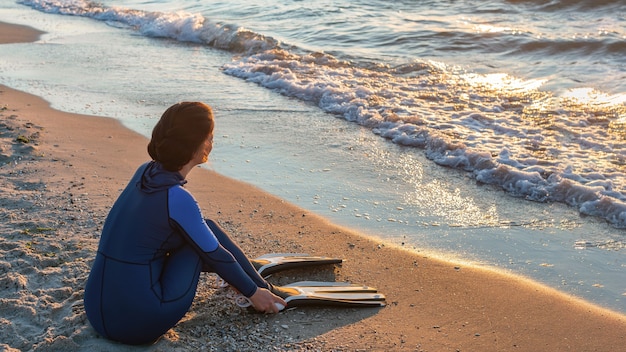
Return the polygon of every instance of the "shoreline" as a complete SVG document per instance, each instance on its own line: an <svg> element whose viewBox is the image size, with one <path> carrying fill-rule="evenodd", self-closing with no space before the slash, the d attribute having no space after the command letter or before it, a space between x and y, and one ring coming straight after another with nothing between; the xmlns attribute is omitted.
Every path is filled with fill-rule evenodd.
<svg viewBox="0 0 626 352"><path fill-rule="evenodd" d="M201 284L194 304L185 318L157 343L141 350L208 350L241 333L280 350L350 351L355 350L420 350L535 351L539 350L610 351L626 342L626 316L596 306L525 279L483 268L461 265L385 245L347 229L336 226L322 218L249 185L225 177L206 169L198 169L190 174L187 187L199 202L206 217L214 218L229 230L245 251L252 257L271 252L299 252L343 257L347 260L342 266L317 272L292 271L270 278L273 283L283 284L305 279L346 281L374 286L387 295L388 306L381 309L339 309L317 308L288 310L275 316L263 316L247 313L232 304L224 305L224 294ZM138 350L109 342L98 337L86 321L82 307L82 288L95 253L99 231L107 211L136 168L148 158L145 148L146 138L127 129L113 119L65 113L53 110L41 98L0 86L1 127L0 172L3 176L2 189L8 200L0 203L3 234L0 244L2 282L13 289L3 291L1 348L33 350L37 348L63 350ZM28 32L25 27L0 24L0 43L7 43L5 27L15 28L15 33ZM236 339L230 344L245 351L244 342ZM17 141L20 136L27 137L27 143ZM230 334L220 335L226 329Z"/></svg>

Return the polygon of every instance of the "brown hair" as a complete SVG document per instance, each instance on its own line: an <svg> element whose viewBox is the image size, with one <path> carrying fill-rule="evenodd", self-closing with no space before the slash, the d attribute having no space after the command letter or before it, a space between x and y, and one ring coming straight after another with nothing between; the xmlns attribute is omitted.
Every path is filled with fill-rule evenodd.
<svg viewBox="0 0 626 352"><path fill-rule="evenodd" d="M152 132L152 137L147 147L148 152L152 159L162 164L168 171L178 171L193 158L194 154L200 146L214 129L214 117L211 107L201 102L181 102L172 106L165 111L155 126Z"/></svg>

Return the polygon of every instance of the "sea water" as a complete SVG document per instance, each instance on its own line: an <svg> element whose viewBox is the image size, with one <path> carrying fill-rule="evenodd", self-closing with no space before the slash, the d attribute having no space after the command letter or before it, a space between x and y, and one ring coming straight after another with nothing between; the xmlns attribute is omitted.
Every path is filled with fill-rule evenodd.
<svg viewBox="0 0 626 352"><path fill-rule="evenodd" d="M626 149L626 58L626 5L621 1L330 1L284 1L270 4L260 1L168 1L0 0L1 21L30 25L47 32L38 43L0 46L0 83L44 97L60 110L114 117L146 136L164 109L180 100L202 100L214 106L217 116L217 137L210 167L223 174L253 184L345 226L355 228L385 243L512 271L618 311L626 312Z"/></svg>

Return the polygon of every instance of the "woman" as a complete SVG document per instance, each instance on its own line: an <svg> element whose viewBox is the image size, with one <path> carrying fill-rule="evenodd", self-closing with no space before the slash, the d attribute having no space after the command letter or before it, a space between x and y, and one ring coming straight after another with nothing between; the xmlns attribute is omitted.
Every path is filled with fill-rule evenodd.
<svg viewBox="0 0 626 352"><path fill-rule="evenodd" d="M271 286L260 276L243 253L214 222L203 218L199 206L191 194L183 188L186 176L194 167L207 161L212 148L214 117L210 107L200 102L182 102L166 110L154 128L147 150L153 160L140 167L113 206L104 225L97 254L86 285L84 301L88 319L97 332L110 339L129 344L144 344L154 342L184 316L192 303L201 271L215 272L248 298L257 311L276 314L286 301L270 292Z"/></svg>

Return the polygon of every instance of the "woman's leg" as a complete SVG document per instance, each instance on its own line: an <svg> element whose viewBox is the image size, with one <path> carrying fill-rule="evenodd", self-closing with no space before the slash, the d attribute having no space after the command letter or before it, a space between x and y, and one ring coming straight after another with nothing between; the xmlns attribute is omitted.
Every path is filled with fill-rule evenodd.
<svg viewBox="0 0 626 352"><path fill-rule="evenodd" d="M261 276L254 267L248 258L243 252L238 245L236 245L219 225L210 219L205 219L206 223L213 232L222 246L230 252L238 262L243 269L254 282L260 287L269 288L268 284Z"/></svg>

